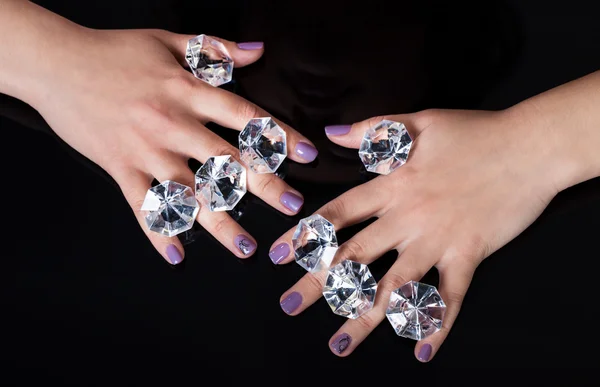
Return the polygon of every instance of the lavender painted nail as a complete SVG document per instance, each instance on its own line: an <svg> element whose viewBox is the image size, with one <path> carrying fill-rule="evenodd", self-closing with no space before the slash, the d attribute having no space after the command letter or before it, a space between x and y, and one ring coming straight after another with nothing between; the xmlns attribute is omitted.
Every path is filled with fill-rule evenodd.
<svg viewBox="0 0 600 387"><path fill-rule="evenodd" d="M262 42L245 42L243 43L239 43L237 44L238 48L242 49L243 50L258 50L263 48L264 47L264 43Z"/></svg>
<svg viewBox="0 0 600 387"><path fill-rule="evenodd" d="M251 240L245 236L243 235L239 235L235 238L234 242L235 244L238 248L244 255L248 255L252 253L256 248L256 244Z"/></svg>
<svg viewBox="0 0 600 387"><path fill-rule="evenodd" d="M306 143L305 143L299 142L301 143L298 143L295 149L296 154L305 160L309 162L311 162L317 158L318 152L313 146Z"/></svg>
<svg viewBox="0 0 600 387"><path fill-rule="evenodd" d="M183 260L183 256L175 245L171 244L166 249L167 258L172 265L176 265L182 262Z"/></svg>
<svg viewBox="0 0 600 387"><path fill-rule="evenodd" d="M331 126L327 126L325 127L325 131L326 135L331 136L335 136L344 135L349 133L351 129L351 125L333 125Z"/></svg>
<svg viewBox="0 0 600 387"><path fill-rule="evenodd" d="M280 201L286 208L295 213L299 211L303 204L303 198L293 193L289 192L286 192L280 196Z"/></svg>
<svg viewBox="0 0 600 387"><path fill-rule="evenodd" d="M343 334L338 335L331 344L330 344L333 350L338 354L342 354L350 345L352 341L352 340L351 336L346 333L341 333Z"/></svg>
<svg viewBox="0 0 600 387"><path fill-rule="evenodd" d="M273 248L269 253L269 256L271 260L274 264L277 264L289 256L290 252L290 248L288 244L286 243L281 243Z"/></svg>
<svg viewBox="0 0 600 387"><path fill-rule="evenodd" d="M280 302L280 305L284 312L289 315L293 313L302 303L302 297L300 293L296 292L293 292L290 294L284 299Z"/></svg>
<svg viewBox="0 0 600 387"><path fill-rule="evenodd" d="M424 344L421 348L418 355L418 359L423 362L425 362L429 361L432 351L432 346L429 344Z"/></svg>

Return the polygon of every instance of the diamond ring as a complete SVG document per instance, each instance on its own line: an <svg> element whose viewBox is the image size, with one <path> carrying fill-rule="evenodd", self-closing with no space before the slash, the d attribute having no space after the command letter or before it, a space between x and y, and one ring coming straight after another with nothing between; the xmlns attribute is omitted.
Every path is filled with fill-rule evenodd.
<svg viewBox="0 0 600 387"><path fill-rule="evenodd" d="M363 264L349 260L345 260L331 268L328 273L323 291L323 295L331 309L335 314L352 319L356 319L373 308L375 298L377 290L377 284L368 267Z"/></svg>
<svg viewBox="0 0 600 387"><path fill-rule="evenodd" d="M359 151L359 156L367 171L380 174L387 175L404 164L407 160L413 141L404 124L403 123L387 120L383 120L373 127L368 129L364 135Z"/></svg>
<svg viewBox="0 0 600 387"><path fill-rule="evenodd" d="M220 41L203 34L188 40L185 58L191 70L195 77L215 87L231 82L234 63L225 46Z"/></svg>
<svg viewBox="0 0 600 387"><path fill-rule="evenodd" d="M286 132L269 116L264 118L256 118L249 120L245 127L239 134L239 147L241 160L255 173L275 173L284 160L287 156Z"/></svg>
<svg viewBox="0 0 600 387"><path fill-rule="evenodd" d="M247 192L246 169L230 155L211 157L199 168L195 175L195 196L200 203L211 211L229 211L233 209Z"/></svg>
<svg viewBox="0 0 600 387"><path fill-rule="evenodd" d="M311 273L315 273L328 268L330 265L338 248L338 244L336 235L333 224L319 214L315 214L300 221L293 235L292 240L296 262L307 271Z"/></svg>

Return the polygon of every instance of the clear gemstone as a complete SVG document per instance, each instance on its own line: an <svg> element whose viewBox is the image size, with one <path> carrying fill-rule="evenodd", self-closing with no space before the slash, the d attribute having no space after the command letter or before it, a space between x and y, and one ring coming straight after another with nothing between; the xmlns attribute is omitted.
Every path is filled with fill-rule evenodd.
<svg viewBox="0 0 600 387"><path fill-rule="evenodd" d="M223 43L205 35L200 35L189 40L187 45L186 56L186 60L189 65L191 70L196 77L214 86L219 86L231 81L234 63Z"/></svg>
<svg viewBox="0 0 600 387"><path fill-rule="evenodd" d="M377 289L377 283L366 265L349 260L345 260L330 269L325 284L323 291L323 295L332 310L336 314L353 319L357 318L371 309L372 309Z"/></svg>
<svg viewBox="0 0 600 387"><path fill-rule="evenodd" d="M392 292L390 298L386 313L387 318L399 336L415 340L421 340L436 332L441 328L446 306L436 288L433 286L413 281L411 281Z"/></svg>
<svg viewBox="0 0 600 387"><path fill-rule="evenodd" d="M224 156L217 156L209 158L199 169L196 173L195 178L196 198L211 211L231 211L247 192L246 183L246 169L230 155Z"/></svg>
<svg viewBox="0 0 600 387"><path fill-rule="evenodd" d="M256 173L274 173L285 159L287 155L286 134L280 126L276 124L271 117L251 119L239 135L239 148L241 156L241 160L251 168Z"/></svg>
<svg viewBox="0 0 600 387"><path fill-rule="evenodd" d="M313 273L329 267L338 247L337 239L334 227L329 221L320 215L316 214L300 220L292 239L296 262L306 270Z"/></svg>
<svg viewBox="0 0 600 387"><path fill-rule="evenodd" d="M199 205L191 188L187 186L171 181L166 181L155 186L148 190L141 208L144 213L144 217L147 227L152 231L171 237L189 230L193 227L196 216L199 210Z"/></svg>
<svg viewBox="0 0 600 387"><path fill-rule="evenodd" d="M405 163L408 157L412 144L412 139L403 123L387 120L382 120L379 124L367 130L363 138L359 151L359 155L367 171L387 175Z"/></svg>

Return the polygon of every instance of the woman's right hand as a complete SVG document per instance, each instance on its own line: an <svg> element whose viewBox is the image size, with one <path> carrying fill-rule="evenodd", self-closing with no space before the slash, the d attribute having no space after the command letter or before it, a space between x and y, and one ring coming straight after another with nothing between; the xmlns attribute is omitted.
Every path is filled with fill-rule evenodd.
<svg viewBox="0 0 600 387"><path fill-rule="evenodd" d="M103 168L116 180L147 236L159 253L172 265L183 261L184 251L177 237L164 237L147 229L140 208L153 179L160 181L173 180L190 187L194 187L194 174L188 167L188 159L195 159L204 162L211 156L228 155L239 157L239 150L205 127L207 121L240 131L251 118L269 116L267 112L238 96L197 79L183 67L187 41L194 36L181 35L161 30L93 30L82 28L77 33L65 37L50 58L46 57L38 73L31 75L38 81L35 92L27 102L37 109L57 134L71 146ZM222 244L239 258L249 257L256 250L256 241L225 212L211 212L202 205L196 220ZM297 214L303 203L302 195L273 174L257 174L248 169L247 178L248 190L276 209L288 215ZM317 152L311 142L294 130L278 121L287 134L288 158L305 164L315 159ZM248 65L259 59L263 52L262 44L238 44L219 39L226 46L237 67ZM241 240L249 252L245 255L240 248Z"/></svg>

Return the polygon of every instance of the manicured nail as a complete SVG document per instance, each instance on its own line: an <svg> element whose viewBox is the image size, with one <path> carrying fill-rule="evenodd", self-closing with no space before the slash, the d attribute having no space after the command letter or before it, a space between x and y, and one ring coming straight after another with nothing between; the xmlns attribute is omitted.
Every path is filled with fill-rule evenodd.
<svg viewBox="0 0 600 387"><path fill-rule="evenodd" d="M243 235L238 235L235 239L235 244L244 255L248 255L252 253L256 248L256 244L251 240L245 236Z"/></svg>
<svg viewBox="0 0 600 387"><path fill-rule="evenodd" d="M334 339L334 341L330 344L332 348L336 353L341 354L349 347L352 341L352 340L351 336L346 333L342 333Z"/></svg>
<svg viewBox="0 0 600 387"><path fill-rule="evenodd" d="M299 142L301 143L298 143L295 149L296 154L305 160L309 162L314 161L318 154L318 151L313 146L306 143Z"/></svg>
<svg viewBox="0 0 600 387"><path fill-rule="evenodd" d="M283 260L283 259L287 258L290 253L290 248L288 244L286 243L281 243L273 248L269 253L269 256L271 260L274 264L277 264Z"/></svg>
<svg viewBox="0 0 600 387"><path fill-rule="evenodd" d="M295 213L299 211L303 204L303 198L293 193L289 192L286 192L280 196L280 201L286 208Z"/></svg>
<svg viewBox="0 0 600 387"><path fill-rule="evenodd" d="M243 43L239 43L237 44L238 48L242 49L243 50L258 50L263 48L264 47L264 43L262 42L245 42Z"/></svg>
<svg viewBox="0 0 600 387"><path fill-rule="evenodd" d="M167 258L172 265L176 265L182 262L183 260L183 256L175 245L171 244L166 249Z"/></svg>
<svg viewBox="0 0 600 387"><path fill-rule="evenodd" d="M293 292L287 296L284 300L280 302L280 305L284 312L289 315L293 313L302 303L302 296L297 292Z"/></svg>
<svg viewBox="0 0 600 387"><path fill-rule="evenodd" d="M418 359L423 362L425 362L429 361L432 351L432 346L429 344L424 344L421 348L418 355Z"/></svg>
<svg viewBox="0 0 600 387"><path fill-rule="evenodd" d="M331 136L335 136L344 135L349 133L351 129L351 125L334 125L330 126L326 126L325 129L326 135Z"/></svg>

